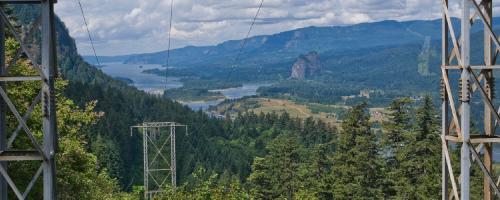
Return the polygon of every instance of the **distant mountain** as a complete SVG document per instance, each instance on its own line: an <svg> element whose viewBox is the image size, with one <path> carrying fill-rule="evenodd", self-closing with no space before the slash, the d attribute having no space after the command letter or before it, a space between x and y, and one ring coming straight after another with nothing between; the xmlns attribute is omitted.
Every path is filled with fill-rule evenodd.
<svg viewBox="0 0 500 200"><path fill-rule="evenodd" d="M249 39L243 53L243 58L242 62L251 60L256 57L266 57L269 62L274 62L278 59L295 58L301 54L311 51L316 51L320 53L327 51L343 51L352 49L366 48L383 45L385 46L392 45L423 42L426 36L433 38L439 38L441 33L440 31L441 23L440 19L431 21L409 21L405 22L389 21L384 21L372 23L365 23L348 26L318 27L308 27L279 33L271 35L256 36ZM223 65L229 63L234 57L243 40L230 40L214 46L200 46L202 47L189 46L171 51L172 64L180 67L196 65ZM103 57L102 60L117 60L130 63L153 64L165 64L166 51L161 52L113 57ZM87 62L95 62L93 58L87 57Z"/></svg>
<svg viewBox="0 0 500 200"><path fill-rule="evenodd" d="M242 53L240 65L254 65L257 61L261 64L270 64L294 59L300 55L312 51L317 51L320 55L324 52L341 52L350 50L363 49L380 46L394 46L406 44L422 44L427 40L438 40L441 36L441 20L423 20L398 22L392 20L370 23L364 23L346 26L318 27L309 27L292 30L270 35L250 37ZM177 49L171 50L171 65L177 67L230 67L243 40L231 40L212 46L189 46ZM108 56L100 57L101 62L118 62L144 64L165 64L166 50L161 52L118 56ZM87 55L84 60L91 63L95 63L95 58ZM457 31L460 31L458 19L452 19ZM474 27L473 31L481 29L482 25L478 22ZM494 24L500 24L500 18L494 18Z"/></svg>

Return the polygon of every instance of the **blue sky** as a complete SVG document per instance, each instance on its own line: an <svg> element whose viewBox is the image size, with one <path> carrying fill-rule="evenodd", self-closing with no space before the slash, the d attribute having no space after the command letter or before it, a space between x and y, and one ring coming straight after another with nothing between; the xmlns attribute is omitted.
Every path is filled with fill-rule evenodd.
<svg viewBox="0 0 500 200"><path fill-rule="evenodd" d="M440 17L441 13L440 0L264 0L264 4L258 21L251 35L271 34L283 31L309 26L326 26L345 25L391 19L395 20L432 19ZM92 34L96 42L96 50L99 55L114 55L160 51L165 50L167 46L170 0L81 0L84 7ZM172 46L176 48L188 45L213 45L226 40L243 38L261 0L174 0L174 19L172 33ZM66 24L72 36L76 39L80 54L85 55L91 54L91 50L83 21L78 6L77 0L64 0L58 2L56 6L56 12Z"/></svg>

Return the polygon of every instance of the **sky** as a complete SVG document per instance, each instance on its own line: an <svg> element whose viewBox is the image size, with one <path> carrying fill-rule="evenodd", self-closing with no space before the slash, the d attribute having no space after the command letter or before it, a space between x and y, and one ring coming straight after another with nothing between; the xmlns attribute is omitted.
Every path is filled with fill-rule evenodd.
<svg viewBox="0 0 500 200"><path fill-rule="evenodd" d="M441 0L264 0L263 6L251 35L266 35L308 26L338 26L386 20L395 20L402 21L420 19L435 19L441 16ZM171 0L81 0L98 55L118 55L153 52L167 50ZM227 40L244 38L260 4L260 0L174 0L171 48L177 48L189 45L214 45ZM77 43L79 53L83 55L91 55L92 51L82 16L79 9L77 0L61 0L56 5L56 13L64 22Z"/></svg>

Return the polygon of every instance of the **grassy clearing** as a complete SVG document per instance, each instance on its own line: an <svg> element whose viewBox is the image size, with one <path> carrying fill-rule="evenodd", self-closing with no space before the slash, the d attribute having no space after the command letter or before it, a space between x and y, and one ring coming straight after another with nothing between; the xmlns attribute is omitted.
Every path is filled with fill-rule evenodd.
<svg viewBox="0 0 500 200"><path fill-rule="evenodd" d="M291 117L296 117L304 119L310 117L322 120L333 125L337 125L341 123L343 118L350 107L342 105L328 105L313 103L298 103L288 100L283 99L261 98L247 98L235 102L227 103L218 106L214 111L221 114L229 113L233 117L237 115L238 112L252 111L256 113L272 113L274 112L280 114L287 111ZM384 108L371 108L370 112L373 122L379 122L384 120L384 113L386 113Z"/></svg>

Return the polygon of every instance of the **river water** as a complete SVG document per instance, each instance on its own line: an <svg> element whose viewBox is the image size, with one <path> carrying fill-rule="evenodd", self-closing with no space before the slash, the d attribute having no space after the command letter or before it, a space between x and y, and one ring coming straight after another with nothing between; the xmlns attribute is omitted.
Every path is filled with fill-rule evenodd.
<svg viewBox="0 0 500 200"><path fill-rule="evenodd" d="M248 96L252 96L257 94L257 89L260 87L264 86L268 86L271 84L263 83L250 83L246 84L243 84L242 87L229 88L227 89L209 90L212 92L220 92L224 95L226 99L230 99L230 100L242 98ZM223 99L219 99L221 100L201 101L183 102L183 104L188 105L191 109L196 110L207 110L210 106L214 106L217 105L223 101Z"/></svg>
<svg viewBox="0 0 500 200"><path fill-rule="evenodd" d="M149 93L158 94L163 94L164 88L171 89L183 87L183 83L176 77L168 77L166 85L165 82L165 77L160 76L153 74L146 74L141 72L145 70L161 68L161 65L142 64L144 65L134 64L112 63L104 63L101 69L103 72L115 78L127 78L133 81L132 85L136 87L137 89L145 91Z"/></svg>
<svg viewBox="0 0 500 200"><path fill-rule="evenodd" d="M104 63L101 69L103 72L115 78L126 78L133 81L132 85L141 90L154 94L163 94L165 87L165 77L153 74L146 74L141 72L145 70L161 68L161 65L139 64L107 63ZM245 84L241 87L232 88L216 90L210 90L214 92L220 92L228 99L238 99L247 96L256 95L258 87L270 85L265 83L251 83L249 84ZM181 102L194 110L205 110L212 106L216 105L223 101L222 99L219 100L201 101ZM169 89L179 88L183 86L183 84L178 77L168 77L166 88Z"/></svg>

